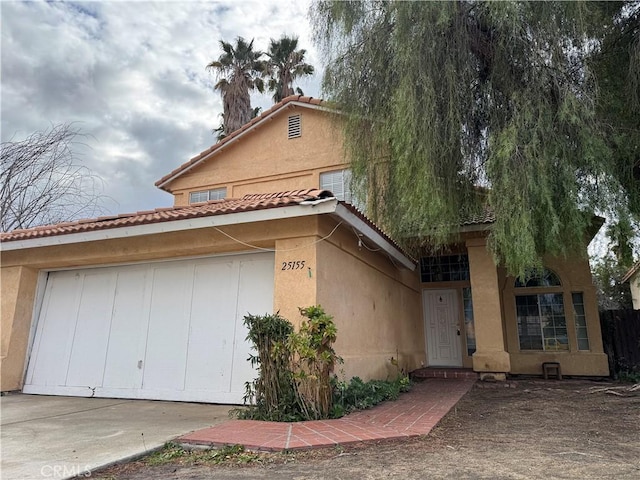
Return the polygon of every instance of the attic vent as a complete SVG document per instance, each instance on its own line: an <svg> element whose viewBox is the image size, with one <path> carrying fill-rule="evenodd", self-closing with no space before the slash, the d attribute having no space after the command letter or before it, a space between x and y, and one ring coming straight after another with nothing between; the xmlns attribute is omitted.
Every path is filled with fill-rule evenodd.
<svg viewBox="0 0 640 480"><path fill-rule="evenodd" d="M288 139L294 138L301 137L301 117L300 113L295 115L288 116Z"/></svg>

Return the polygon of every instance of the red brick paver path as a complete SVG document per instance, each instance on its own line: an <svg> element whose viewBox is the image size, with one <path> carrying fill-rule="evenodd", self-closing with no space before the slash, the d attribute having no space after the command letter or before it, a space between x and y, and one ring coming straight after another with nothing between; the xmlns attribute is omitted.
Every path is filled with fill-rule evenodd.
<svg viewBox="0 0 640 480"><path fill-rule="evenodd" d="M386 402L370 409L356 412L339 419L285 423L244 420L233 420L205 429L193 432L177 439L179 443L217 446L238 444L250 449L277 451L321 447L375 440L403 438L426 435L472 386L475 380L469 379L450 379L432 378L421 382L413 386L410 392L401 395L398 400Z"/></svg>

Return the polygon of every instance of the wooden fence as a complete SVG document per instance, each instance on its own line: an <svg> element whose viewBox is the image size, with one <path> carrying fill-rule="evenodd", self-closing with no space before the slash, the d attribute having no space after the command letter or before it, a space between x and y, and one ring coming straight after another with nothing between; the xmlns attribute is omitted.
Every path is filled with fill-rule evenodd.
<svg viewBox="0 0 640 480"><path fill-rule="evenodd" d="M600 312L600 317L604 349L609 358L610 373L614 376L621 372L630 371L640 372L640 310L607 310Z"/></svg>

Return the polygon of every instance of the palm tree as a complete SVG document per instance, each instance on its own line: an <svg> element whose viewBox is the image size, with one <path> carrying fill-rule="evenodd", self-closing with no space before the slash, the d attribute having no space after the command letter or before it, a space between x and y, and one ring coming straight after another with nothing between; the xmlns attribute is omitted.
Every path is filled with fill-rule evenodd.
<svg viewBox="0 0 640 480"><path fill-rule="evenodd" d="M250 91L257 90L262 93L264 89L263 77L265 70L265 62L260 60L263 52L253 50L253 39L248 43L243 37L237 37L235 45L221 40L220 45L223 51L221 56L207 65L207 69L214 70L218 81L213 89L220 91L223 99L223 132L225 136L238 129L251 120L253 111L250 99Z"/></svg>
<svg viewBox="0 0 640 480"><path fill-rule="evenodd" d="M266 54L269 58L266 63L267 72L271 77L268 82L269 91L274 91L273 100L276 104L284 98L295 93L292 85L294 80L299 77L313 74L314 70L313 66L304 62L304 57L306 53L306 49L301 49L297 50L298 42L298 37L290 37L284 35L278 40L271 39L268 52ZM296 88L297 93L302 94L302 89Z"/></svg>

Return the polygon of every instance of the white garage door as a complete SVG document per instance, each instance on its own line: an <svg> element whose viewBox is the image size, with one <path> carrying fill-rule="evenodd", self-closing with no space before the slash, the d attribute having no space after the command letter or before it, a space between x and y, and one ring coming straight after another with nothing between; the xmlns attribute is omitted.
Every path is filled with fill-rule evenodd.
<svg viewBox="0 0 640 480"><path fill-rule="evenodd" d="M242 403L246 382L257 376L247 360L250 352L242 319L247 313L260 314L273 312L274 255L254 254L69 271L51 272L48 278L24 387L24 393L189 401L219 403Z"/></svg>

